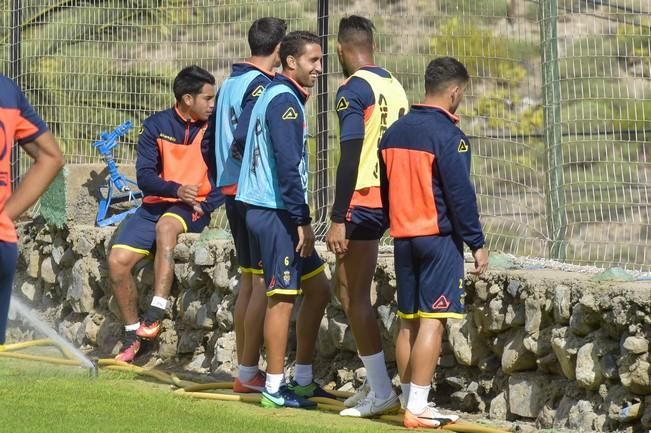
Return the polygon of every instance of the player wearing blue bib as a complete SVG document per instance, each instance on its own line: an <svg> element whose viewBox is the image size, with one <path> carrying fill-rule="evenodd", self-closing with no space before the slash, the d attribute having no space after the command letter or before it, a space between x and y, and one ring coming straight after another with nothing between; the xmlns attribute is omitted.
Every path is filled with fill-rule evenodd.
<svg viewBox="0 0 651 433"><path fill-rule="evenodd" d="M265 374L258 370L259 352L263 339L262 334L267 301L265 293L261 258L251 248L245 220L246 205L235 200L246 136L253 107L273 78L272 69L280 66L279 48L286 31L286 23L279 18L267 17L256 20L249 29L248 38L251 55L246 61L233 64L231 75L223 82L218 94L215 115L217 183L225 197L225 210L233 238L240 269L239 289L234 311L236 342L239 371L233 386L235 393L259 392L264 389Z"/></svg>
<svg viewBox="0 0 651 433"><path fill-rule="evenodd" d="M375 313L370 302L370 292L377 259L379 240L387 229L381 200L377 150L379 142L385 130L408 110L407 98L400 83L390 72L373 64L373 23L368 19L354 15L341 20L338 35L337 52L346 80L338 89L335 109L339 118L341 155L337 171L335 199L331 214L331 225L326 238L329 250L336 254L335 286L337 295L349 321L361 359L366 369L366 384L344 403L348 408L340 412L341 416L370 417L398 411L400 407L398 396L393 390L387 370Z"/></svg>
<svg viewBox="0 0 651 433"><path fill-rule="evenodd" d="M253 249L258 251L261 258L268 299L264 328L264 339L267 352L267 375L261 403L265 407L291 407L314 408L317 404L307 398L317 396L332 397L313 382L312 367L315 345L321 319L330 297L328 281L323 273L323 263L314 249L315 238L311 225L310 210L307 199L307 119L304 109L308 94L303 88L312 88L321 69L322 53L318 36L308 32L291 32L281 41L280 54L283 71L275 77L253 108L243 156L236 199L247 204L246 221ZM296 368L294 379L289 385L283 385L284 365L291 314L296 295L304 294L296 326L297 341Z"/></svg>

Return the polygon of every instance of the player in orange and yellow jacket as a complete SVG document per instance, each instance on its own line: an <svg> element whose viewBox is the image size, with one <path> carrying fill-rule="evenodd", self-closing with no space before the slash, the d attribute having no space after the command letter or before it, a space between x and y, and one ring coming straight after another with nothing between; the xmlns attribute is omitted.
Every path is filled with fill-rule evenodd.
<svg viewBox="0 0 651 433"><path fill-rule="evenodd" d="M152 340L159 334L174 276L174 251L179 233L199 233L209 224L211 212L223 203L223 196L214 183L214 148L211 143L208 119L211 115L215 104L215 79L210 73L197 66L189 66L180 71L174 81L173 90L177 102L175 106L155 114L144 121L137 148L136 171L138 185L144 194L143 204L133 216L125 220L119 228L108 261L112 288L124 322L126 335L116 359L127 362L132 361L141 347L141 339ZM152 252L154 248L154 295L141 323L138 311L138 294L131 272L134 265Z"/></svg>

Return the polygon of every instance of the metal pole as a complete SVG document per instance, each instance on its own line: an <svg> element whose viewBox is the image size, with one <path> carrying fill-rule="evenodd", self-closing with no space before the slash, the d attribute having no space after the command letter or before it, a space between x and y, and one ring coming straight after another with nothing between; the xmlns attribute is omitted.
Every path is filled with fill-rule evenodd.
<svg viewBox="0 0 651 433"><path fill-rule="evenodd" d="M323 225L323 229L318 231L317 235L319 240L323 240L327 223L328 207L329 203L328 198L328 98L328 7L328 0L318 0L318 35L320 40L323 53L322 68L322 74L318 76L317 85L317 119L316 142L316 197L315 201L316 207L316 225Z"/></svg>
<svg viewBox="0 0 651 433"><path fill-rule="evenodd" d="M18 83L21 75L21 23L22 19L20 5L20 0L11 0L11 29L10 52L10 77ZM11 165L11 171L12 191L18 185L20 176L19 157L19 146L14 142L12 147L10 167Z"/></svg>
<svg viewBox="0 0 651 433"><path fill-rule="evenodd" d="M549 246L549 253L551 258L562 261L566 259L566 249L565 232L567 223L565 213L565 200L563 190L564 181L560 99L560 79L557 26L558 18L557 0L539 0L539 12L541 32L544 116L544 137L546 157L546 202L548 218Z"/></svg>

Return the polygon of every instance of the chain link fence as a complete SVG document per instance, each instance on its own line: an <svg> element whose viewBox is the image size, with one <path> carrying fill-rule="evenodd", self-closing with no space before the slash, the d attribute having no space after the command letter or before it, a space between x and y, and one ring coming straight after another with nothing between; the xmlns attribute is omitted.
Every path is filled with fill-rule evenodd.
<svg viewBox="0 0 651 433"><path fill-rule="evenodd" d="M324 72L308 103L312 199L317 234L324 235L333 198L338 154L338 123L334 110L336 89L343 80L336 54L336 34L340 17L356 13L373 19L376 27L376 63L389 69L401 81L411 102L419 102L424 94L423 75L426 64L434 57L451 54L467 65L473 81L460 110L462 127L473 143L473 174L489 248L519 255L546 257L575 263L649 270L651 260L649 198L651 168L647 135L651 127L651 9L648 0L297 0L278 1L196 0L191 1L117 0L86 2L4 1L0 23L1 51L0 72L16 78L63 145L69 163L100 163L100 159L91 145L101 130L108 130L129 118L137 124L149 115L172 104L171 81L180 67L195 63L213 72L220 83L228 74L232 62L247 57L246 31L253 20L267 15L287 19L290 30L304 29L319 33L325 43ZM134 131L114 155L119 164L133 164L137 137ZM225 219L219 214L213 222L225 228ZM21 171L28 160L20 158Z"/></svg>

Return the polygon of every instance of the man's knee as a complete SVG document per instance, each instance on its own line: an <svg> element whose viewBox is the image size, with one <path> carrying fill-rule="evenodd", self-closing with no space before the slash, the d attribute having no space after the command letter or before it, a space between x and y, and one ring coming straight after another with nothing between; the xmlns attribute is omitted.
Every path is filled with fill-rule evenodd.
<svg viewBox="0 0 651 433"><path fill-rule="evenodd" d="M133 266L134 261L131 253L118 248L113 248L109 255L108 262L109 272L112 278L114 279L122 277L130 272Z"/></svg>
<svg viewBox="0 0 651 433"><path fill-rule="evenodd" d="M176 244L178 235L185 231L179 222L170 218L161 218L156 225L156 238L157 248L173 248Z"/></svg>

